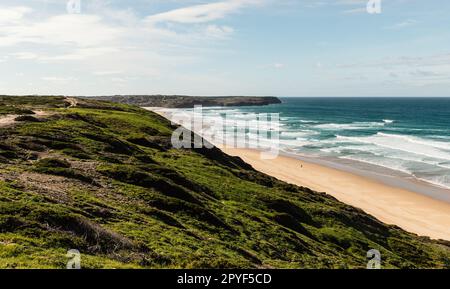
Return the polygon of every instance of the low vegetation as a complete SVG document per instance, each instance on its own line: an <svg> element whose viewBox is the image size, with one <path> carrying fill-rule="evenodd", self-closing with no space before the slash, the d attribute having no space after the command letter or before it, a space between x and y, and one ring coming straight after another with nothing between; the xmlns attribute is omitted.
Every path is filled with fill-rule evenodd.
<svg viewBox="0 0 450 289"><path fill-rule="evenodd" d="M276 97L260 97L238 96L208 97L174 95L117 95L115 96L111 96L97 97L97 99L116 102L117 103L123 103L131 105L137 105L143 107L158 107L181 108L192 108L197 105L201 105L205 107L220 106L257 106L281 103L281 100Z"/></svg>
<svg viewBox="0 0 450 289"><path fill-rule="evenodd" d="M359 210L344 204L327 195L284 183L254 170L238 158L227 156L217 149L171 149L170 136L174 127L162 117L137 107L100 101L80 100L75 104L62 97L0 97L0 114L21 114L38 108L53 112L44 118L33 116L37 121L19 121L12 126L0 127L0 268L65 268L68 249L78 249L82 254L82 267L87 268L363 268L367 265L366 252L371 249L378 249L382 255L382 266L386 268L449 268L450 244L445 241L433 241L385 224Z"/></svg>

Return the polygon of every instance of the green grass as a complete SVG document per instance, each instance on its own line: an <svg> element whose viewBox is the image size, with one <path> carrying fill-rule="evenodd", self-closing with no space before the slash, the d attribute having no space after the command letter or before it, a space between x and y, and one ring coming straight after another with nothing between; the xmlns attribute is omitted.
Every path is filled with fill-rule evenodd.
<svg viewBox="0 0 450 289"><path fill-rule="evenodd" d="M78 249L82 254L82 266L86 268L364 268L367 262L366 251L377 248L382 254L382 266L386 268L448 268L450 257L449 243L434 241L408 233L396 227L386 225L361 211L339 202L330 196L287 184L253 170L239 159L222 154L219 150L175 150L169 145L172 127L168 121L155 114L136 107L96 101L83 100L81 106L68 109L62 97L24 98L0 98L1 103L18 107L29 107L35 105L53 112L52 116L40 122L24 122L9 128L0 129L0 268L65 268L67 249Z"/></svg>
<svg viewBox="0 0 450 289"><path fill-rule="evenodd" d="M14 106L6 105L1 105L0 103L0 116L5 115L15 115L22 114L32 114L34 113L30 110L19 108Z"/></svg>

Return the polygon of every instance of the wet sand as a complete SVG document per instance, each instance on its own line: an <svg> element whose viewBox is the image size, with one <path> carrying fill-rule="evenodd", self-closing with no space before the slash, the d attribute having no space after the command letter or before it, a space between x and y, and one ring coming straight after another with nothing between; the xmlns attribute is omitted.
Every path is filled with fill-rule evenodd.
<svg viewBox="0 0 450 289"><path fill-rule="evenodd" d="M327 193L347 204L357 207L374 216L385 223L397 225L407 231L437 239L450 240L450 204L446 202L437 200L411 191L384 184L375 180L347 172L285 156L279 156L275 159L269 160L261 159L259 150L221 148L228 155L238 156L258 170L286 182L310 188L314 190Z"/></svg>

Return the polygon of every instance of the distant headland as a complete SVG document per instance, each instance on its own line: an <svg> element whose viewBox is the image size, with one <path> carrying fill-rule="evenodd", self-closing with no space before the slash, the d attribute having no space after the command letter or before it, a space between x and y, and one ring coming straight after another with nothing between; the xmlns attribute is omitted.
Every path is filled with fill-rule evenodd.
<svg viewBox="0 0 450 289"><path fill-rule="evenodd" d="M95 99L140 106L145 107L155 107L178 108L191 108L197 105L201 105L205 107L220 106L261 106L263 105L278 104L282 101L276 97L270 96L261 97L247 96L222 96L206 97L194 96L172 95L116 95L114 96L108 96L94 97Z"/></svg>

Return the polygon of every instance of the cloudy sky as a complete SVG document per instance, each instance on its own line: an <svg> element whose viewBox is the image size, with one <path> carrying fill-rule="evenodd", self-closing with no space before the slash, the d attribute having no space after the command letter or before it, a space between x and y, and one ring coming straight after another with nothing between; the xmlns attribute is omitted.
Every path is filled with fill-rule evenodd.
<svg viewBox="0 0 450 289"><path fill-rule="evenodd" d="M369 14L366 10L367 0L137 0L130 1L110 0L81 0L81 13L68 13L66 0L1 0L0 5L0 94L50 94L83 95L138 94L244 95L309 96L450 96L450 0L382 0L382 14Z"/></svg>

